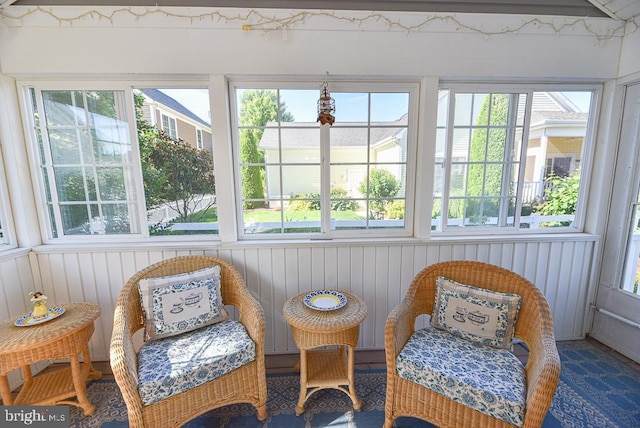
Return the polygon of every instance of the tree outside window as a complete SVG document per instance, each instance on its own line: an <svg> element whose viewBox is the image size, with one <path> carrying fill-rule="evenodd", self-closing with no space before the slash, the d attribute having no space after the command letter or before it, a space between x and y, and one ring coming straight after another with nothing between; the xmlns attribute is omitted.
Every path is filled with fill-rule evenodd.
<svg viewBox="0 0 640 428"><path fill-rule="evenodd" d="M172 235L217 233L217 222L215 180L213 169L213 158L210 151L198 148L202 138L202 130L193 128L196 141L192 142L174 138L156 127L143 117L144 98L139 92L135 96L137 127L146 204L149 220L150 235ZM176 105L174 100L170 105Z"/></svg>

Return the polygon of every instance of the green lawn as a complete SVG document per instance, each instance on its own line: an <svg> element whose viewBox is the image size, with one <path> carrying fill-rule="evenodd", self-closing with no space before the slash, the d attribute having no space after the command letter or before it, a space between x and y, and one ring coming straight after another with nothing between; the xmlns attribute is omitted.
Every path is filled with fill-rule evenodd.
<svg viewBox="0 0 640 428"><path fill-rule="evenodd" d="M252 210L246 210L244 213L244 219L245 223L256 222L256 223L269 222L276 222L281 221L281 212L267 209L256 209ZM284 211L284 221L309 221L320 220L321 211L317 210L311 211ZM331 211L331 217L338 220L354 220L363 219L363 217L352 211Z"/></svg>
<svg viewBox="0 0 640 428"><path fill-rule="evenodd" d="M244 211L244 219L245 223L253 223L276 222L281 221L281 212L269 209L255 209ZM309 221L320 220L320 210L314 210L312 211L285 211L284 216L284 221ZM365 218L353 211L331 211L332 218L339 220L361 220ZM214 209L210 209L205 213L199 212L196 217L191 220L199 223L206 222L217 222L217 211Z"/></svg>

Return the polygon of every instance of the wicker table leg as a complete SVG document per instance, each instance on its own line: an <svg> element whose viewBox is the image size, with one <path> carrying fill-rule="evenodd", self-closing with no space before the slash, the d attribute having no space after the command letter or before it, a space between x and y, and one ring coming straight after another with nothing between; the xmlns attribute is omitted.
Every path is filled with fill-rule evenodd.
<svg viewBox="0 0 640 428"><path fill-rule="evenodd" d="M0 396L2 399L3 405L6 406L13 405L13 399L11 390L9 386L8 380L6 375L0 375Z"/></svg>

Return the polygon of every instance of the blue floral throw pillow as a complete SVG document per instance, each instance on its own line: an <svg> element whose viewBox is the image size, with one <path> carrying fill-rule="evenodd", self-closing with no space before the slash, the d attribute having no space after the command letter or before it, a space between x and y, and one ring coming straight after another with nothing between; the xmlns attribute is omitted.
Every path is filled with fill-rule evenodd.
<svg viewBox="0 0 640 428"><path fill-rule="evenodd" d="M445 330L458 337L468 340L497 348L510 349L514 333L514 328L521 302L521 296L515 294L501 293L468 285L462 284L444 277L437 277L436 282L436 293L433 312L431 319L431 325L436 328Z"/></svg>
<svg viewBox="0 0 640 428"><path fill-rule="evenodd" d="M142 279L138 284L143 312L145 317L145 328L144 341L154 340L179 334L228 319L228 314L223 305L220 287L220 266L214 266L196 271L172 276Z"/></svg>

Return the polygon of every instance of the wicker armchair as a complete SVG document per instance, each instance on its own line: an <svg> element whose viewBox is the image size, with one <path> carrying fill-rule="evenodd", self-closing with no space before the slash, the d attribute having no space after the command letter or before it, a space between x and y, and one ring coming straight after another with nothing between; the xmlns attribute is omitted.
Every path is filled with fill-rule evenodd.
<svg viewBox="0 0 640 428"><path fill-rule="evenodd" d="M432 314L436 288L436 277L443 276L462 283L505 293L516 293L522 296L521 306L515 329L515 336L525 342L529 349L528 361L525 369L526 377L526 403L523 427L540 427L551 404L560 374L560 363L554 336L552 318L548 304L542 293L526 279L517 274L497 266L471 261L450 261L432 265L419 272L413 280L404 299L388 316L385 328L385 343L387 374L385 417L384 428L391 428L395 419L402 416L416 417L442 427L506 427L512 425L468 407L418 384L398 376L396 358L413 333L416 317L422 314Z"/></svg>
<svg viewBox="0 0 640 428"><path fill-rule="evenodd" d="M266 403L267 393L264 359L264 345L265 325L263 309L257 300L251 296L239 272L231 265L217 258L202 256L186 256L169 259L152 265L138 272L128 280L121 291L116 304L113 330L110 348L110 361L115 379L121 391L127 408L130 427L176 427L209 410L231 404L247 402L256 406L258 419L263 420L267 417ZM138 388L137 356L132 339L133 334L143 327L143 316L137 284L141 279L174 275L204 268L219 264L221 271L221 291L224 304L235 306L239 313L239 320L245 327L250 337L255 344L255 360L230 372L189 390L172 396L147 406L143 405Z"/></svg>

